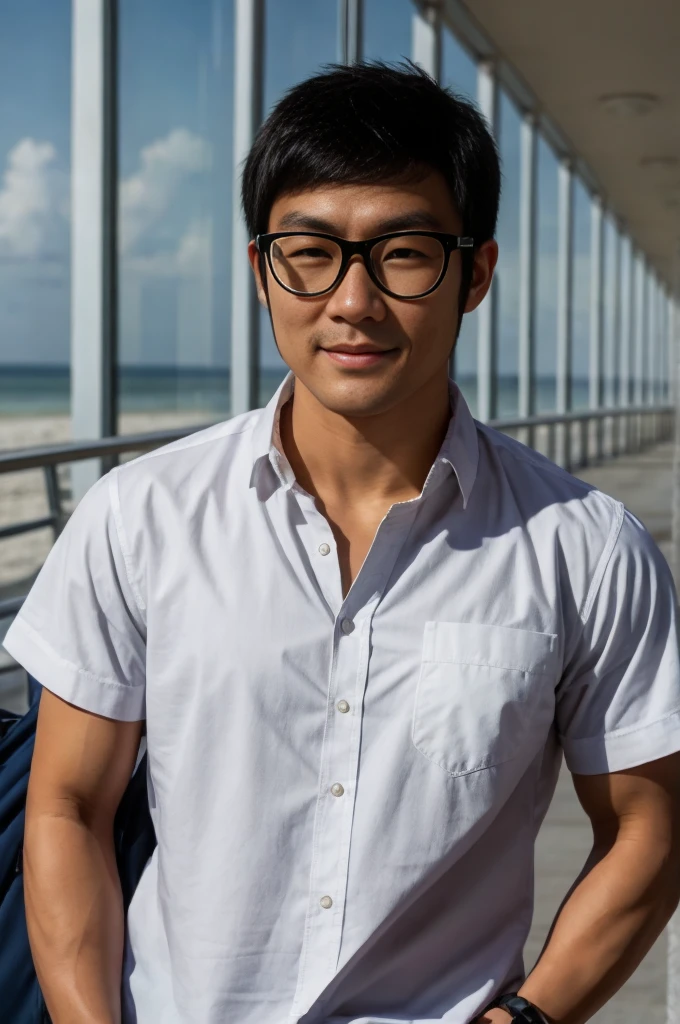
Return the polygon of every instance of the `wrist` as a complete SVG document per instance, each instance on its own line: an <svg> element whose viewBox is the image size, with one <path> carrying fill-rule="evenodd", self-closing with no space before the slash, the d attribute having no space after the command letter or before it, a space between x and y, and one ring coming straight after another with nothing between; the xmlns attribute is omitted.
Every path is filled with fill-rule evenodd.
<svg viewBox="0 0 680 1024"><path fill-rule="evenodd" d="M477 1018L476 1024L510 1024L512 1018L508 1011L498 1007L485 1011L481 1017Z"/></svg>

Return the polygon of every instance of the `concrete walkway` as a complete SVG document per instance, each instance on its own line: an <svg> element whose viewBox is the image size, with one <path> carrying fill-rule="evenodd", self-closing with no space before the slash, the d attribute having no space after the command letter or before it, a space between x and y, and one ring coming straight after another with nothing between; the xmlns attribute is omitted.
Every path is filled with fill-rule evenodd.
<svg viewBox="0 0 680 1024"><path fill-rule="evenodd" d="M556 794L539 836L536 854L536 904L533 928L526 949L526 963L529 968L536 960L558 907L582 867L591 846L590 826L574 794L569 773L563 770ZM665 443L637 456L621 457L611 462L579 473L583 479L620 500L646 525L666 556L670 558L673 444ZM666 992L666 940L664 935L657 942L637 971L616 997L593 1018L596 1024L630 1024L635 1021L651 1024L664 1024Z"/></svg>

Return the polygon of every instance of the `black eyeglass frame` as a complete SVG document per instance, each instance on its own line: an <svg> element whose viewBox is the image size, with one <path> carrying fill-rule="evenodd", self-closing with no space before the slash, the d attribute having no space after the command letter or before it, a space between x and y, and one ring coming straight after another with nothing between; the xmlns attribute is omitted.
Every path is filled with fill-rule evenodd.
<svg viewBox="0 0 680 1024"><path fill-rule="evenodd" d="M371 280L381 291L391 297L406 300L420 299L432 293L440 286L447 272L451 253L458 250L469 250L474 249L474 238L467 236L458 236L446 233L423 230L406 230L380 235L366 240L352 241L330 234L311 231L274 232L257 235L255 241L258 252L266 258L273 276L278 285L290 293L302 297L318 297L329 293L341 282L353 256L359 255L362 259ZM444 259L439 277L429 289L415 295L404 296L390 290L379 279L374 269L371 257L371 250L378 244L392 238L406 238L415 236L435 238L440 242L444 251ZM320 238L332 241L338 245L341 251L341 261L337 276L329 287L316 292L299 291L283 283L278 277L274 268L270 249L274 241L285 237L307 237ZM468 254L464 251L463 256Z"/></svg>

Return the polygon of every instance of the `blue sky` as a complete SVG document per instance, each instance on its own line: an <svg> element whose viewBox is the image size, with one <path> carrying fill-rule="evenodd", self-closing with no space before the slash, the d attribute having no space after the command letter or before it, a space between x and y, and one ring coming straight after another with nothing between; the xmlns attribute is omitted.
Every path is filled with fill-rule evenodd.
<svg viewBox="0 0 680 1024"><path fill-rule="evenodd" d="M233 21L232 0L120 0L120 349L123 362L223 366L228 359L231 193L231 136ZM68 362L69 334L69 292L70 0L3 0L0 22L0 362ZM268 109L285 89L338 55L336 0L267 0L265 105ZM507 100L501 108L500 145L506 171L499 232L502 255L499 271L500 370L508 373L516 369L517 307L517 208L519 117ZM539 190L539 337L537 369L544 374L554 367L556 208L556 164L546 145L541 150ZM392 60L409 53L412 8L408 0L366 0L365 55ZM587 203L577 206L576 330L575 371L582 374L587 364ZM459 92L475 93L475 65L450 36L446 38L443 57L445 83ZM464 373L475 369L474 316L461 338L459 367ZM265 321L262 334L262 362L273 367L278 359Z"/></svg>

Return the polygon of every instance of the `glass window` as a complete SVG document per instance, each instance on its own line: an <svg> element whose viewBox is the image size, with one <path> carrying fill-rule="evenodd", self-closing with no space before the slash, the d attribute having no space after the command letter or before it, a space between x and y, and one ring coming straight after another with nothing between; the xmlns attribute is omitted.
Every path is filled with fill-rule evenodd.
<svg viewBox="0 0 680 1024"><path fill-rule="evenodd" d="M119 83L119 431L125 433L222 419L229 414L230 258L232 135L233 4L225 0L120 0Z"/></svg>
<svg viewBox="0 0 680 1024"><path fill-rule="evenodd" d="M571 392L571 405L574 410L587 409L590 403L589 388L590 317L591 255L591 197L578 177L575 182L574 195L574 219L573 223L574 239L572 327Z"/></svg>
<svg viewBox="0 0 680 1024"><path fill-rule="evenodd" d="M474 59L450 31L444 27L442 35L442 84L469 100L476 102L477 92L477 66Z"/></svg>
<svg viewBox="0 0 680 1024"><path fill-rule="evenodd" d="M473 59L448 29L444 29L442 43L442 84L468 100L475 101L477 92L477 68ZM473 413L476 414L477 402L477 349L478 315L474 312L464 316L456 345L454 362L455 366L454 375Z"/></svg>
<svg viewBox="0 0 680 1024"><path fill-rule="evenodd" d="M498 350L497 415L502 418L518 415L519 300L520 162L520 142L521 118L518 110L505 93L501 90L499 108L498 139L502 164L503 180L497 234L499 257L495 276Z"/></svg>
<svg viewBox="0 0 680 1024"><path fill-rule="evenodd" d="M71 3L67 0L5 0L2 6L2 28L0 44L0 449L68 438L70 336L70 247L69 243Z"/></svg>
<svg viewBox="0 0 680 1024"><path fill-rule="evenodd" d="M325 64L334 62L337 58L338 36L338 5L333 2L320 3L316 0L267 0L265 7L265 79L264 83L265 111L269 111L287 89L315 73ZM273 394L287 370L276 348L268 312L260 310L260 323L259 403L263 406Z"/></svg>
<svg viewBox="0 0 680 1024"><path fill-rule="evenodd" d="M392 62L409 58L411 54L412 26L414 10L411 0L364 0L363 53L364 60L372 60L377 59Z"/></svg>
<svg viewBox="0 0 680 1024"><path fill-rule="evenodd" d="M71 7L69 0L4 0L1 6L0 57L0 449L12 449L65 440L70 437L70 248L69 225L70 151ZM50 529L0 540L0 595L25 593L34 572L42 563L53 541ZM0 523L5 526L42 517L48 513L43 474L40 470L0 476ZM9 622L0 622L0 639Z"/></svg>
<svg viewBox="0 0 680 1024"><path fill-rule="evenodd" d="M536 391L533 405L537 413L554 411L556 402L557 317L557 256L558 234L558 162L551 148L543 138L539 136L538 149L538 183L536 294L536 337L534 374Z"/></svg>

